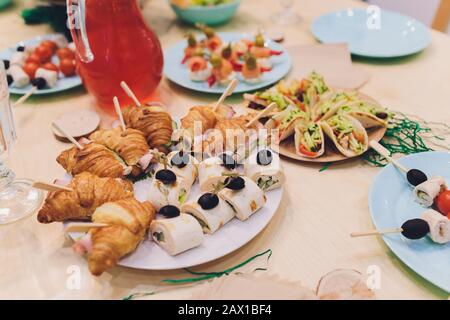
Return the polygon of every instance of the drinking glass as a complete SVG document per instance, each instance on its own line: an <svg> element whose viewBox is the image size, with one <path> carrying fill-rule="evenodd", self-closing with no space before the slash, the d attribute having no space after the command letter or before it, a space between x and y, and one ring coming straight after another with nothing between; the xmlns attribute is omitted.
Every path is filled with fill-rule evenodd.
<svg viewBox="0 0 450 320"><path fill-rule="evenodd" d="M283 25L287 25L297 23L300 21L300 17L293 11L294 0L279 0L279 2L282 8L282 11L277 13L273 16L273 20L278 24Z"/></svg>
<svg viewBox="0 0 450 320"><path fill-rule="evenodd" d="M36 211L42 203L42 191L32 188L32 182L28 180L16 180L13 172L5 166L3 162L9 153L10 149L16 138L16 133L12 111L10 101L5 69L3 63L0 63L0 225L14 222L28 216Z"/></svg>

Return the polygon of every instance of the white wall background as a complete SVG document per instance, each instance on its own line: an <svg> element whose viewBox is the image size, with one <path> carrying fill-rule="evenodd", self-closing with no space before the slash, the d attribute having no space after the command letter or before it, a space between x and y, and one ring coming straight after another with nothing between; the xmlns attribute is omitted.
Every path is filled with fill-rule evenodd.
<svg viewBox="0 0 450 320"><path fill-rule="evenodd" d="M395 11L400 12L409 16L413 17L431 27L431 25L440 2L440 0L368 0L367 2L380 6L382 9L386 9ZM450 27L447 31L448 34L450 34Z"/></svg>

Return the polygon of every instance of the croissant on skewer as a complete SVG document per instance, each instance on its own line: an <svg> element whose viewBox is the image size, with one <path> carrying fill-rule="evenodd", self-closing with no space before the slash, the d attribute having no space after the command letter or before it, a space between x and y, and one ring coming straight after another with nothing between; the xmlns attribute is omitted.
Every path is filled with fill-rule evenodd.
<svg viewBox="0 0 450 320"><path fill-rule="evenodd" d="M44 223L60 222L72 219L81 220L89 220L97 207L107 202L128 198L133 196L133 185L128 181L117 178L101 178L88 172L84 172L74 177L68 186L74 191L59 191L49 193L42 208L40 210L37 217L39 222Z"/></svg>
<svg viewBox="0 0 450 320"><path fill-rule="evenodd" d="M133 166L132 173L133 175L137 175L147 168L149 161L144 161L149 152L149 146L143 133L139 130L128 128L124 130L118 126L117 128L105 130L98 130L90 135L89 139L94 142L103 145L117 153L125 162L129 166Z"/></svg>
<svg viewBox="0 0 450 320"><path fill-rule="evenodd" d="M63 151L57 158L57 162L69 173L74 176L83 172L88 172L96 175L100 177L110 177L114 178L118 177L122 177L130 173L131 168L126 166L116 154L103 145L95 143L91 143L84 145L83 150L76 147Z"/></svg>
<svg viewBox="0 0 450 320"><path fill-rule="evenodd" d="M74 250L80 253L88 252L88 264L90 272L94 275L98 276L108 269L116 265L121 258L133 252L144 239L150 224L156 215L156 211L150 202L139 203L135 198L132 197L118 201L106 203L96 209L92 217L93 222L106 224L109 226L90 230L88 234L74 245Z"/></svg>
<svg viewBox="0 0 450 320"><path fill-rule="evenodd" d="M161 152L168 154L173 130L173 125L171 116L161 106L146 106L138 107L132 106L134 107L128 107L123 110L123 116L125 123L128 127L142 131L150 148L152 149L156 148Z"/></svg>
<svg viewBox="0 0 450 320"><path fill-rule="evenodd" d="M199 132L199 134L214 128L217 122L222 119L227 119L231 118L234 114L234 110L230 106L224 105L220 105L215 112L212 106L195 106L190 109L188 113L185 117L181 119L181 124L182 128L187 130L193 137L194 133L194 128L197 121L199 126L201 123L201 128L202 132Z"/></svg>

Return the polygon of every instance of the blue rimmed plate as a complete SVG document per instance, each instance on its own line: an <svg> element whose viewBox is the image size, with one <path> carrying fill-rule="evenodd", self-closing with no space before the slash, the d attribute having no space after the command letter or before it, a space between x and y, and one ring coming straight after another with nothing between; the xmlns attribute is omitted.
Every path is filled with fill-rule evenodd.
<svg viewBox="0 0 450 320"><path fill-rule="evenodd" d="M414 19L395 12L375 9L350 9L329 13L318 17L312 24L311 30L316 38L323 43L348 43L350 52L357 55L375 58L390 58L410 55L424 50L431 42L431 38L429 30L425 25Z"/></svg>
<svg viewBox="0 0 450 320"><path fill-rule="evenodd" d="M35 91L34 95L39 95L50 94L68 90L81 85L82 83L81 78L76 75L69 77L65 77L64 75L60 74L57 84L54 88L47 88ZM41 41L46 40L50 40L56 36L54 33L49 35L39 36L34 38L22 41L17 45L32 46L37 46ZM11 86L9 88L9 93L14 94L22 95L28 93L33 86L29 85L22 88L18 88ZM9 60L14 52L16 51L16 47L12 47L4 50L0 52L0 59L5 59ZM52 58L52 62L58 65L60 60L55 56Z"/></svg>
<svg viewBox="0 0 450 320"><path fill-rule="evenodd" d="M404 175L390 164L381 171L374 180L369 197L369 206L373 221L377 229L399 227L407 220L420 217L421 213L426 209L414 201L411 187L405 179ZM384 235L383 239L390 249L408 266L422 277L446 291L450 293L450 244L441 245L434 243L427 237L420 240L409 240L398 234ZM438 175L442 176L450 183L450 152L427 152L406 156L399 161L408 168L416 168L421 170L429 176Z"/></svg>
<svg viewBox="0 0 450 320"><path fill-rule="evenodd" d="M200 92L219 94L223 93L227 86L214 85L210 88L206 82L195 82L190 79L187 66L182 64L186 42L184 39L165 51L165 74L169 80L185 88ZM271 49L284 52L279 56L270 57L274 68L269 72L265 72L263 76L262 81L256 84L250 84L240 81L234 92L235 93L251 92L263 88L267 87L277 82L287 75L292 66L292 61L290 55L282 46L277 43L269 40L267 44ZM226 42L235 42L241 39L246 38L251 39L252 37L248 35L235 33L219 33L218 35ZM237 79L242 80L239 74Z"/></svg>

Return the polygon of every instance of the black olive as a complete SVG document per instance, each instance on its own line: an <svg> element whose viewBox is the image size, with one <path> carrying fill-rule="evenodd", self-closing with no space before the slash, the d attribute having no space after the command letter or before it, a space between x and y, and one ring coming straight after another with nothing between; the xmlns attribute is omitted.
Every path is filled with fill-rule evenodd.
<svg viewBox="0 0 450 320"><path fill-rule="evenodd" d="M248 108L256 110L263 110L267 107L261 104L259 104L255 102L251 101L248 106Z"/></svg>
<svg viewBox="0 0 450 320"><path fill-rule="evenodd" d="M303 90L300 89L297 93L296 97L298 101L302 102L303 104L304 100L304 94Z"/></svg>
<svg viewBox="0 0 450 320"><path fill-rule="evenodd" d="M213 193L205 193L198 199L198 203L204 211L205 210L210 210L218 206L219 202L219 199L217 195Z"/></svg>
<svg viewBox="0 0 450 320"><path fill-rule="evenodd" d="M180 169L186 167L189 163L190 159L189 154L182 151L180 151L172 157L171 161L171 165L180 168Z"/></svg>
<svg viewBox="0 0 450 320"><path fill-rule="evenodd" d="M5 70L8 70L10 66L10 61L8 60L3 60Z"/></svg>
<svg viewBox="0 0 450 320"><path fill-rule="evenodd" d="M7 81L9 87L13 82L14 81L12 76L8 74L7 77Z"/></svg>
<svg viewBox="0 0 450 320"><path fill-rule="evenodd" d="M32 85L36 87L40 90L45 88L47 85L46 79L39 77L37 78L36 78L31 81Z"/></svg>
<svg viewBox="0 0 450 320"><path fill-rule="evenodd" d="M17 47L17 51L20 52L24 52L25 50L25 46L21 45Z"/></svg>
<svg viewBox="0 0 450 320"><path fill-rule="evenodd" d="M235 169L237 165L236 162L230 154L224 153L219 156L219 159L223 160L222 161L222 165L229 170L233 170Z"/></svg>
<svg viewBox="0 0 450 320"><path fill-rule="evenodd" d="M412 169L407 172L407 179L410 184L414 186L417 186L422 183L428 180L426 174L421 171L417 169Z"/></svg>
<svg viewBox="0 0 450 320"><path fill-rule="evenodd" d="M259 119L259 122L264 125L272 118L268 116L267 117L263 117Z"/></svg>
<svg viewBox="0 0 450 320"><path fill-rule="evenodd" d="M159 212L160 214L167 218L174 218L179 216L180 215L180 211L176 206L168 205L163 207L159 210Z"/></svg>
<svg viewBox="0 0 450 320"><path fill-rule="evenodd" d="M156 173L155 178L160 181L164 184L167 185L172 184L176 182L177 178L174 172L170 170L162 169L164 170L160 170Z"/></svg>
<svg viewBox="0 0 450 320"><path fill-rule="evenodd" d="M259 165L266 166L271 164L273 160L273 156L271 151L266 149L258 152L257 157L257 162Z"/></svg>
<svg viewBox="0 0 450 320"><path fill-rule="evenodd" d="M413 219L407 221L403 224L401 228L403 229L402 234L404 236L409 239L415 240L420 239L424 237L430 232L430 228L428 223L425 220L421 219Z"/></svg>
<svg viewBox="0 0 450 320"><path fill-rule="evenodd" d="M241 190L245 188L245 180L241 177L237 176L239 177L227 177L224 182L226 186L226 188L233 190Z"/></svg>

